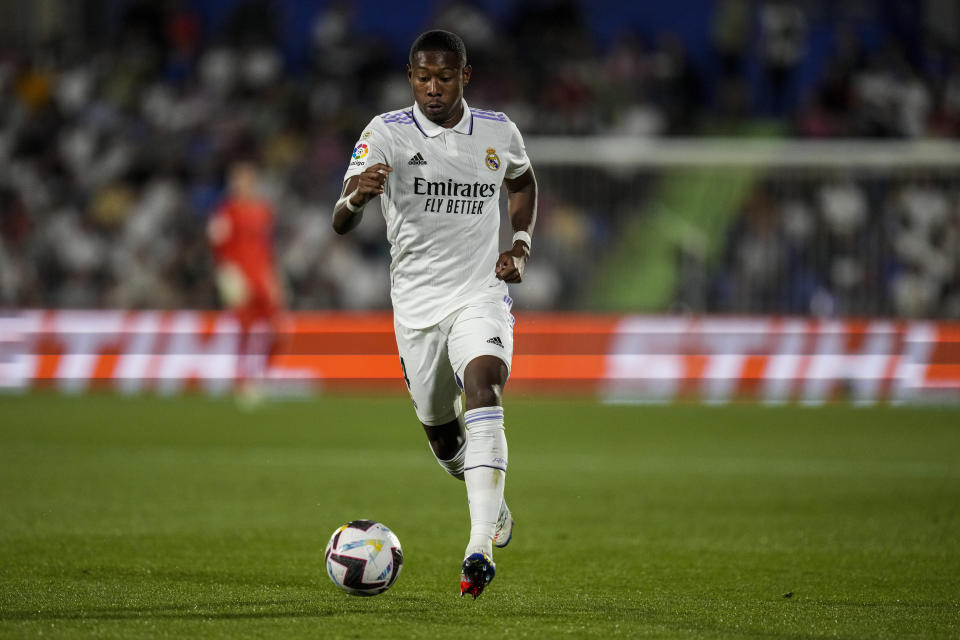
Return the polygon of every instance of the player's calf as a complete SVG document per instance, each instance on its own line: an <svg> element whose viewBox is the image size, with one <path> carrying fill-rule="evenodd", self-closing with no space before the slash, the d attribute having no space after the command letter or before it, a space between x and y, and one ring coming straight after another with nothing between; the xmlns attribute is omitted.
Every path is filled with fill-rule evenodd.
<svg viewBox="0 0 960 640"><path fill-rule="evenodd" d="M423 425L426 434L432 451L438 463L447 473L460 480L464 479L464 466L467 450L467 441L463 416L461 415L455 420L443 425L435 426Z"/></svg>

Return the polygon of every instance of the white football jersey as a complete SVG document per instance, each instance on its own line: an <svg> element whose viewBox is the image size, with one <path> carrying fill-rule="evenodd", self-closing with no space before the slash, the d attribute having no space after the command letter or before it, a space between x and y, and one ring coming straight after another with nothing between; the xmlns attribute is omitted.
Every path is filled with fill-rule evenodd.
<svg viewBox="0 0 960 640"><path fill-rule="evenodd" d="M530 165L519 130L503 113L469 108L464 100L464 115L457 125L448 129L429 121L418 106L379 115L372 120L357 142L344 180L360 173L367 167L380 162L393 168L380 199L391 249L391 297L396 319L411 329L431 327L470 300L507 296L507 285L495 277L495 264L499 254L500 188L504 178L515 179L524 173Z"/></svg>

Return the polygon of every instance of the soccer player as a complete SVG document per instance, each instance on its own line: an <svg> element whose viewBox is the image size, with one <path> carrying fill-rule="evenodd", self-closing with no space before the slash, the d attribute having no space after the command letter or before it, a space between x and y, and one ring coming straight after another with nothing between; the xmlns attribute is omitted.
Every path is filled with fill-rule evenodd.
<svg viewBox="0 0 960 640"><path fill-rule="evenodd" d="M513 519L503 497L508 458L501 394L509 376L513 347L513 317L506 283L521 283L536 216L537 184L518 128L501 112L469 108L462 95L472 73L461 37L447 31L435 30L422 33L411 46L407 74L414 98L414 106L376 116L360 136L349 163L342 194L333 211L333 228L342 235L359 224L365 205L378 195L391 247L391 295L401 371L437 462L450 474L465 481L472 529L461 568L460 592L478 596L495 575L492 546L505 547L512 537ZM499 252L499 194L502 183L508 191L508 213L514 233L512 247ZM461 413L461 391L464 396L465 412Z"/></svg>
<svg viewBox="0 0 960 640"><path fill-rule="evenodd" d="M282 294L273 265L273 246L274 215L270 204L258 194L259 172L252 162L241 161L232 165L229 174L229 195L210 218L207 229L216 264L216 281L224 306L234 313L240 326L238 352L237 381L241 399L252 406L260 399L259 383L264 376L270 355L277 346L281 322Z"/></svg>

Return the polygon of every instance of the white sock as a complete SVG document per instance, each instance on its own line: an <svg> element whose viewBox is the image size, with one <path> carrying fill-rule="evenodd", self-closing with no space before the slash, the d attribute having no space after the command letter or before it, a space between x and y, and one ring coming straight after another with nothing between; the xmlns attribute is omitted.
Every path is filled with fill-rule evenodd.
<svg viewBox="0 0 960 640"><path fill-rule="evenodd" d="M504 430L502 406L491 406L471 410L464 413L468 435L464 471L471 521L471 533L465 556L481 550L492 557L492 541L503 497L508 457L507 446Z"/></svg>

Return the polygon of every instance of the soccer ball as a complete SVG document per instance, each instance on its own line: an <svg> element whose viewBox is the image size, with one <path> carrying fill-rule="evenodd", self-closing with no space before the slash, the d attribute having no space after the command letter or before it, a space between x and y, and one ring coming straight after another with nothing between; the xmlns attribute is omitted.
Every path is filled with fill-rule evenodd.
<svg viewBox="0 0 960 640"><path fill-rule="evenodd" d="M373 596L384 592L396 582L403 564L403 555L399 540L391 530L381 523L370 520L354 520L335 530L326 548L325 557L327 572L333 583L351 595L364 596Z"/></svg>

